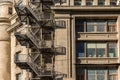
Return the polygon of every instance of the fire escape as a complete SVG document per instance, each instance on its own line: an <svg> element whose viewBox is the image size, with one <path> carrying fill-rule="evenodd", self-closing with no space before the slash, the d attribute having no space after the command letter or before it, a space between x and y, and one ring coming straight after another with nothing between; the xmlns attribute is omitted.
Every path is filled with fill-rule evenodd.
<svg viewBox="0 0 120 80"><path fill-rule="evenodd" d="M22 28L20 31L16 29L15 30L15 36L16 38L22 46L26 46L28 49L28 54L15 54L15 61L16 65L20 67L21 69L25 69L30 71L35 74L33 76L31 79L38 79L38 80L42 78L49 80L53 80L53 79L55 75L54 67L55 59L55 51L57 48L55 50L54 43L54 35L55 27L53 15L52 11L50 10L50 6L54 4L54 1L52 0L33 0L29 1L27 5L24 5L22 1L20 0L17 2L15 2L15 9L18 15ZM30 47L31 51L29 49Z"/></svg>

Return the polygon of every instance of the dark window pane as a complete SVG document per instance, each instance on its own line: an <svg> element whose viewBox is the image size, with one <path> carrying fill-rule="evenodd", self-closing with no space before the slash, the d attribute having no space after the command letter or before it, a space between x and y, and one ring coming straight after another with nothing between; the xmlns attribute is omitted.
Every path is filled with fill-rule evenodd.
<svg viewBox="0 0 120 80"><path fill-rule="evenodd" d="M84 80L84 75L85 77L84 72L85 70L82 68L77 68L76 73L77 71L77 80Z"/></svg>
<svg viewBox="0 0 120 80"><path fill-rule="evenodd" d="M110 0L110 5L112 6L116 6L117 0Z"/></svg>
<svg viewBox="0 0 120 80"><path fill-rule="evenodd" d="M82 4L81 0L74 0L74 5L77 6L81 6L81 2Z"/></svg>
<svg viewBox="0 0 120 80"><path fill-rule="evenodd" d="M77 57L84 57L84 42L77 42L76 45L76 51Z"/></svg>
<svg viewBox="0 0 120 80"><path fill-rule="evenodd" d="M77 72L77 74L85 75L84 74L84 69L82 68L78 68L76 72Z"/></svg>
<svg viewBox="0 0 120 80"><path fill-rule="evenodd" d="M93 5L93 0L86 0L86 6L90 6Z"/></svg>
<svg viewBox="0 0 120 80"><path fill-rule="evenodd" d="M105 5L105 0L98 0L98 5L100 6Z"/></svg>
<svg viewBox="0 0 120 80"><path fill-rule="evenodd" d="M8 14L12 14L12 7L8 7Z"/></svg>
<svg viewBox="0 0 120 80"><path fill-rule="evenodd" d="M76 32L84 32L84 21L82 20L75 20L75 26Z"/></svg>

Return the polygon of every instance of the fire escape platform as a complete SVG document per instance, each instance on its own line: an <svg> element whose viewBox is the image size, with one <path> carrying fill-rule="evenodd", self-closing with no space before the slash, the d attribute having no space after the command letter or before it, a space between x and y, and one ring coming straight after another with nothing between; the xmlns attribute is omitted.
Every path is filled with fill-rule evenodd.
<svg viewBox="0 0 120 80"><path fill-rule="evenodd" d="M30 69L30 68L27 62L28 62L27 59L27 57L26 56L22 56L18 54L17 53L14 57L14 61L16 64L18 66L22 69ZM23 55L24 55L24 54L23 53ZM21 57L22 57L22 58L21 59Z"/></svg>
<svg viewBox="0 0 120 80"><path fill-rule="evenodd" d="M28 35L25 34L15 33L16 39L19 41L22 46L27 46L27 42L29 45L29 47L31 47L35 44L33 42ZM37 44L37 46L38 46L38 45Z"/></svg>

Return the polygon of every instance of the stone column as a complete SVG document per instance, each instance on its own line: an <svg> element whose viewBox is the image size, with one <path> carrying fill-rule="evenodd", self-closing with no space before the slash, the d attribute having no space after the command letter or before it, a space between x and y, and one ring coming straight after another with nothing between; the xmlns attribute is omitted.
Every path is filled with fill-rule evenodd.
<svg viewBox="0 0 120 80"><path fill-rule="evenodd" d="M10 63L10 51L11 53L10 48L10 37L6 30L9 26L10 28L10 23L9 18L12 14L12 3L8 1L3 1L1 2L0 3L0 80L10 80L10 70L11 72Z"/></svg>

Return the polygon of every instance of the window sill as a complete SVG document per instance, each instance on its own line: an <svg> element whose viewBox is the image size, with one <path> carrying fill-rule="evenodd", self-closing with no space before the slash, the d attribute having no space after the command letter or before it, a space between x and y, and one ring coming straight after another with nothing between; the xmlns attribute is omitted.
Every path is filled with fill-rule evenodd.
<svg viewBox="0 0 120 80"><path fill-rule="evenodd" d="M117 34L119 32L78 32L76 33L85 34Z"/></svg>
<svg viewBox="0 0 120 80"><path fill-rule="evenodd" d="M118 59L118 57L77 57L77 59Z"/></svg>

